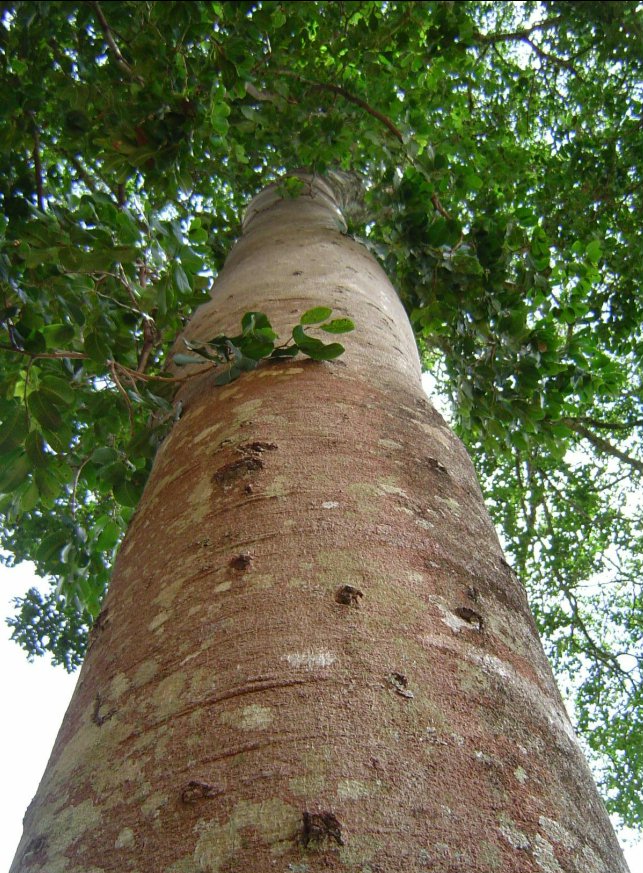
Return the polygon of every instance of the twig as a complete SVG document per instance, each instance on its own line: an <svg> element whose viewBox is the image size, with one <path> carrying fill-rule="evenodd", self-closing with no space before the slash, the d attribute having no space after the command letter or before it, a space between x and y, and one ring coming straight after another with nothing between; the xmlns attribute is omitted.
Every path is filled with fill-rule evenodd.
<svg viewBox="0 0 643 873"><path fill-rule="evenodd" d="M104 35L105 39L113 53L117 64L129 77L136 81L141 85L144 85L144 81L140 76L136 75L123 56L119 48L114 39L112 31L106 19L99 2L96 0L92 4L95 10Z"/></svg>
<svg viewBox="0 0 643 873"><path fill-rule="evenodd" d="M127 408L131 435L134 431L134 416L130 399L122 385L116 372L117 365L115 361L109 359L108 364L109 368L112 375L112 379L119 392L124 398Z"/></svg>
<svg viewBox="0 0 643 873"><path fill-rule="evenodd" d="M147 367L150 355L159 339L159 333L152 318L148 317L144 317L143 324L143 332L144 340L137 364L137 372L144 373Z"/></svg>
<svg viewBox="0 0 643 873"><path fill-rule="evenodd" d="M41 212L44 211L44 190L42 168L40 145L40 134L34 111L30 111L29 114L32 120L32 125L34 141L34 145L32 154L34 163L34 169L38 208Z"/></svg>
<svg viewBox="0 0 643 873"><path fill-rule="evenodd" d="M212 367L212 363L206 362L202 365L198 371L178 377L167 377L151 375L129 368L122 364L112 362L117 369L133 379L146 382L155 381L170 383L181 383L202 374Z"/></svg>
<svg viewBox="0 0 643 873"><path fill-rule="evenodd" d="M523 37L522 41L529 45L540 58L545 61L566 70L570 72L579 78L582 79L581 75L570 61L550 54L546 52L530 39L527 37Z"/></svg>
<svg viewBox="0 0 643 873"><path fill-rule="evenodd" d="M85 360L90 359L88 355L83 353L70 351L60 351L48 353L32 353L27 350L2 344L0 350L12 352L24 355L29 357L33 360L42 359L80 359Z"/></svg>
<svg viewBox="0 0 643 873"><path fill-rule="evenodd" d="M322 83L310 82L311 86L323 90L327 90L340 96L363 109L370 115L378 120L402 143L404 140L401 132L389 117L373 107L364 100L341 86L336 85L329 83Z"/></svg>
<svg viewBox="0 0 643 873"><path fill-rule="evenodd" d="M445 218L449 220L451 219L449 212L445 209L441 202L436 193L433 193L431 197L431 201L433 205L437 212Z"/></svg>
<svg viewBox="0 0 643 873"><path fill-rule="evenodd" d="M343 87L330 83L319 82L307 79L294 72L280 68L276 73L294 78L315 89L328 91L343 97L343 98L365 110L370 115L380 121L395 137L402 144L404 140L403 135L390 118L378 110L373 107L364 100Z"/></svg>
<svg viewBox="0 0 643 873"><path fill-rule="evenodd" d="M63 151L63 154L73 167L79 177L89 189L94 193L98 190L94 181L82 166L76 157Z"/></svg>
<svg viewBox="0 0 643 873"><path fill-rule="evenodd" d="M75 518L77 505L76 502L77 489L80 475L84 467L91 459L91 454L78 467L74 476L72 492L70 503L70 510L72 518Z"/></svg>

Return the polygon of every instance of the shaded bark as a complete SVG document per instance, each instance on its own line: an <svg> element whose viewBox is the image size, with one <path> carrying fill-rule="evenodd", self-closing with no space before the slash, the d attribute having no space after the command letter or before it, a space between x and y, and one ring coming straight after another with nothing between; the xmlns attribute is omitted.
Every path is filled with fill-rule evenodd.
<svg viewBox="0 0 643 873"><path fill-rule="evenodd" d="M265 190L250 206L243 237L231 253L209 303L195 314L186 335L203 339L235 330L244 311L264 310L282 334L311 305L328 305L357 323L343 359L327 364L298 360L260 368L225 388L214 388L210 373L192 379L180 390L184 413L160 449L148 486L119 556L105 611L37 795L26 815L25 832L11 871L220 873L345 870L375 873L411 871L616 873L627 869L569 722L530 615L523 588L505 561L464 448L424 397L413 334L396 294L375 259L342 232L335 188L319 179L309 179L310 188L298 200L281 200L276 189Z"/></svg>

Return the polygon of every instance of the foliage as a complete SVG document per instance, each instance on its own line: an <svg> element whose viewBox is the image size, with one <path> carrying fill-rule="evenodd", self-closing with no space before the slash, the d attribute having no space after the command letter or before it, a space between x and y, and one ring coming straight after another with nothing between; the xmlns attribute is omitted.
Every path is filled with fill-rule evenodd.
<svg viewBox="0 0 643 873"><path fill-rule="evenodd" d="M238 215L251 196L290 167L336 168L361 174L366 186L365 210L353 216L351 231L375 251L400 291L426 359L453 400L457 426L478 464L496 521L530 594L547 648L574 701L575 717L592 751L610 808L631 825L643 822L643 718L640 705L643 618L640 478L642 407L641 199L643 24L637 2L152 2L43 2L2 3L1 59L0 192L3 208L0 247L0 419L2 544L16 561L29 557L56 585L50 598L26 597L13 621L16 637L32 654L49 647L70 667L83 649L83 629L98 612L115 548L138 499L159 440L172 415L173 382L162 380L165 358L186 317L201 301L239 230ZM226 351L214 342L199 354ZM287 182L283 194L297 196L295 183Z"/></svg>
<svg viewBox="0 0 643 873"><path fill-rule="evenodd" d="M278 337L265 314L258 312L246 312L241 321L242 333L232 338L220 335L208 341L184 340L185 346L195 354L174 354L173 359L178 366L210 364L214 366L221 365L214 381L216 385L225 385L238 378L242 373L254 370L262 359L273 361L294 357L300 352L316 361L332 360L342 355L345 350L341 343L326 343L312 336L305 329L311 325L332 334L346 333L355 329L352 320L344 318L327 321L333 311L326 307L315 307L304 312L299 323L292 329L292 338L279 346L274 345Z"/></svg>

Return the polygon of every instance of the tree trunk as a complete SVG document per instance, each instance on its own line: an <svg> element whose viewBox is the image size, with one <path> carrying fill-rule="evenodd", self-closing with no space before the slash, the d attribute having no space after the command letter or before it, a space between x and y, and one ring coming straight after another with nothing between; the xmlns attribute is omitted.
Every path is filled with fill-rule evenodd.
<svg viewBox="0 0 643 873"><path fill-rule="evenodd" d="M209 373L189 380L181 391L184 412L163 445L118 559L109 595L43 780L25 818L25 830L12 870L57 873L243 873L345 871L364 873L535 871L552 873L614 873L627 869L562 704L519 582L504 560L467 453L424 397L413 334L398 297L377 263L363 247L339 231L338 184L307 176L307 190L297 199L280 199L278 189L269 187L251 204L244 231L215 286L212 302L199 309L186 334L203 339L236 331L245 310L265 311L282 336L311 305L326 305L357 322L344 358L325 364L300 359L262 367L219 389Z"/></svg>

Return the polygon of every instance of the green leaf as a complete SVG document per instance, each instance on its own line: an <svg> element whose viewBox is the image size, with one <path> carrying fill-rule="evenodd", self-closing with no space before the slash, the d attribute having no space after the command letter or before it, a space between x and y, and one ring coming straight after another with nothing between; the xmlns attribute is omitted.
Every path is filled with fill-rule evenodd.
<svg viewBox="0 0 643 873"><path fill-rule="evenodd" d="M69 541L70 535L68 531L57 530L45 535L40 544L35 551L35 556L37 560L45 564L49 564L54 560L59 560L62 550Z"/></svg>
<svg viewBox="0 0 643 873"><path fill-rule="evenodd" d="M75 331L72 325L64 324L52 324L42 327L42 335L44 336L47 348L62 348L75 337Z"/></svg>
<svg viewBox="0 0 643 873"><path fill-rule="evenodd" d="M178 353L173 356L173 362L179 366L184 366L198 364L202 365L208 361L208 357L204 355L204 356L189 355L182 353Z"/></svg>
<svg viewBox="0 0 643 873"><path fill-rule="evenodd" d="M594 264L598 264L601 259L602 255L602 248L600 240L593 240L587 245L586 250L586 254L589 260Z"/></svg>
<svg viewBox="0 0 643 873"><path fill-rule="evenodd" d="M281 359L295 357L299 353L299 349L297 345L291 345L293 346L282 347L274 349L270 356L270 360Z"/></svg>
<svg viewBox="0 0 643 873"><path fill-rule="evenodd" d="M173 268L174 283L179 292L186 295L191 293L191 285L183 268L180 264L176 263Z"/></svg>
<svg viewBox="0 0 643 873"><path fill-rule="evenodd" d="M332 313L332 309L320 306L312 308L304 312L300 319L300 325L311 325L326 321Z"/></svg>
<svg viewBox="0 0 643 873"><path fill-rule="evenodd" d="M33 467L39 467L47 463L47 455L45 452L44 440L42 434L36 430L30 431L25 440L25 450Z"/></svg>
<svg viewBox="0 0 643 873"><path fill-rule="evenodd" d="M26 412L21 402L14 402L10 404L8 402L0 408L3 419L0 429L0 452L4 453L13 449L20 445L23 441L27 433L28 424Z"/></svg>
<svg viewBox="0 0 643 873"><path fill-rule="evenodd" d="M112 357L112 353L110 347L101 335L95 331L91 331L85 336L84 347L85 353L94 361L103 364Z"/></svg>
<svg viewBox="0 0 643 873"><path fill-rule="evenodd" d="M354 322L348 318L343 318L339 319L335 319L330 322L321 325L321 329L329 333L338 334L349 332L354 330L355 328Z"/></svg>
<svg viewBox="0 0 643 873"><path fill-rule="evenodd" d="M30 474L31 466L29 459L26 454L22 449L17 449L4 456L3 461L3 467L0 471L0 493L8 493L16 489L26 478Z"/></svg>
<svg viewBox="0 0 643 873"><path fill-rule="evenodd" d="M214 380L214 384L218 386L224 386L237 379L241 374L241 369L237 366L230 366L218 373Z"/></svg>
<svg viewBox="0 0 643 873"><path fill-rule="evenodd" d="M105 446L95 449L90 458L91 462L99 466L105 466L114 463L118 458L118 453L114 448Z"/></svg>
<svg viewBox="0 0 643 873"><path fill-rule="evenodd" d="M28 406L30 412L42 426L45 430L54 432L62 427L63 421L60 411L57 408L53 399L54 395L40 391L34 391L28 397Z"/></svg>
<svg viewBox="0 0 643 873"><path fill-rule="evenodd" d="M68 406L73 405L75 398L75 391L67 381L57 376L47 374L42 376L39 382L39 390L46 396L50 396L53 403Z"/></svg>

